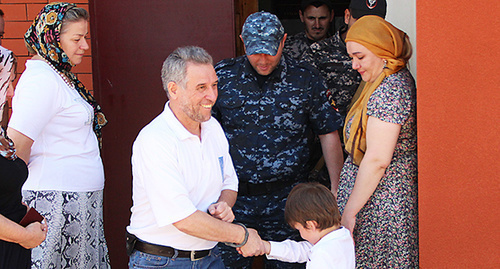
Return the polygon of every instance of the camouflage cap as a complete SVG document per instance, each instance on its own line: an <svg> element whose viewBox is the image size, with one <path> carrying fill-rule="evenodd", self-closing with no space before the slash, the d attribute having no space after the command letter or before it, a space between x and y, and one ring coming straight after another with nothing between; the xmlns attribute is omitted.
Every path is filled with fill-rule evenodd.
<svg viewBox="0 0 500 269"><path fill-rule="evenodd" d="M247 55L260 54L276 55L281 41L284 35L284 29L277 16L267 12L261 11L252 14L248 16L243 26L242 33L241 35L245 45Z"/></svg>

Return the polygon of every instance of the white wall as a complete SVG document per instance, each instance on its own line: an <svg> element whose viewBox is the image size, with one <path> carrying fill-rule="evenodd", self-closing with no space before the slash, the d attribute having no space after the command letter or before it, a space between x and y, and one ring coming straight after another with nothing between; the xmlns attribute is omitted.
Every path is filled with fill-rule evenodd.
<svg viewBox="0 0 500 269"><path fill-rule="evenodd" d="M387 11L386 20L398 28L407 33L410 38L413 48L413 55L410 60L410 64L409 68L411 72L415 79L417 79L417 69L416 65L417 53L416 28L416 0L387 0Z"/></svg>

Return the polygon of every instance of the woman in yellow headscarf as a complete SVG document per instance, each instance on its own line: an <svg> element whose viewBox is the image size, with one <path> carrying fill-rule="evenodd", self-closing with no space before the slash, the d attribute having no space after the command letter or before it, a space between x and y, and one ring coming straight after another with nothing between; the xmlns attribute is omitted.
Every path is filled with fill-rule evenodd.
<svg viewBox="0 0 500 269"><path fill-rule="evenodd" d="M412 55L412 47L406 34L378 16L364 16L355 22L347 34L346 43L348 52L353 59L353 68L359 72L366 84L359 98L348 113L344 133L346 139L345 146L349 154L342 171L339 185L338 200L343 225L352 232L355 242L357 268L418 268L417 162L416 141L416 91L414 79L406 67L407 62Z"/></svg>

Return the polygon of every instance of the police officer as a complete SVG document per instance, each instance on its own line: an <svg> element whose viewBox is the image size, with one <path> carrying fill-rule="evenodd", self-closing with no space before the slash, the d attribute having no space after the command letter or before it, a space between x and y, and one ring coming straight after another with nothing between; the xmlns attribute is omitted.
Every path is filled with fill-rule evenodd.
<svg viewBox="0 0 500 269"><path fill-rule="evenodd" d="M304 52L308 49L311 44L324 39L330 36L330 30L331 24L334 18L334 13L333 6L330 0L301 0L301 8L299 11L299 16L302 23L304 24L305 30L289 37L286 41L283 51L294 59L299 60Z"/></svg>
<svg viewBox="0 0 500 269"><path fill-rule="evenodd" d="M214 115L222 125L230 144L230 151L239 180L238 198L233 210L236 221L258 230L263 239L281 241L293 236L298 239L297 234L284 222L284 209L287 195L296 183L305 181L309 172L306 164L310 156L309 145L311 139L308 135L311 129L320 139L330 177L333 178L332 191L336 192L339 175L342 164L342 153L338 133L341 123L339 115L327 102L324 83L318 73L309 65L301 64L282 53L286 35L280 21L275 15L265 12L258 12L250 15L243 26L241 37L245 47L246 55L221 61L215 66L219 82L219 97L213 109ZM251 261L236 254L234 250L226 248L223 252L223 259L226 266L232 268L249 268ZM277 263L273 267L284 268L294 268L291 264L274 261L266 261L266 263Z"/></svg>
<svg viewBox="0 0 500 269"><path fill-rule="evenodd" d="M356 91L361 80L359 73L352 68L352 64L345 45L345 39L347 31L352 24L358 19L366 15L376 15L385 18L387 5L385 0L351 0L349 8L345 10L344 19L345 25L338 30L335 35L313 44L303 54L301 60L305 61L316 67L325 80L328 88L328 96L330 101L338 110L344 119L348 111L348 107Z"/></svg>

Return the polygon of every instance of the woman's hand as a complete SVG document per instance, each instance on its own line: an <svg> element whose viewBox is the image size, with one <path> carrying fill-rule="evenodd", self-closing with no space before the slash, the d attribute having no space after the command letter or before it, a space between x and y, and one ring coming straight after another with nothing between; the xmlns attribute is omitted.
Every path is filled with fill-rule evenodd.
<svg viewBox="0 0 500 269"><path fill-rule="evenodd" d="M17 243L26 249L30 249L35 247L39 245L45 240L48 228L45 220L44 219L43 223L37 222L32 223L28 225L25 229L25 238Z"/></svg>
<svg viewBox="0 0 500 269"><path fill-rule="evenodd" d="M341 222L341 225L348 229L350 231L351 235L352 237L353 235L353 231L355 227L356 220L356 216L354 215L349 215L343 214Z"/></svg>

